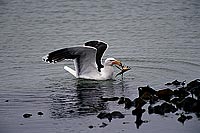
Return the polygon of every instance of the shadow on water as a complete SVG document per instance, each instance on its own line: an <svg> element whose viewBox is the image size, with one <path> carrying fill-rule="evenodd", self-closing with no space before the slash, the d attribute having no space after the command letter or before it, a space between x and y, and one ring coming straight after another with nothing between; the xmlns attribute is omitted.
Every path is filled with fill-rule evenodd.
<svg viewBox="0 0 200 133"><path fill-rule="evenodd" d="M80 117L81 116L97 114L98 112L103 110L107 110L107 103L103 101L102 101L101 97L105 95L113 95L115 86L115 81L111 80L105 81L85 80L81 79L77 79L72 81L73 85L65 87L65 84L63 88L63 84L64 83L59 83L62 87L58 87L59 85L56 86L57 88L50 97L52 99L52 103L50 108L51 116L51 117L55 119L64 118Z"/></svg>

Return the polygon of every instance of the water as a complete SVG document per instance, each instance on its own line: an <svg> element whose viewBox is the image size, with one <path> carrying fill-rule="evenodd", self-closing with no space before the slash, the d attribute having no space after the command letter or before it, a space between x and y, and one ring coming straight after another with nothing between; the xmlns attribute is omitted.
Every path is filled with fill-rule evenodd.
<svg viewBox="0 0 200 133"><path fill-rule="evenodd" d="M131 110L126 110L115 102L101 102L100 97L124 96L134 98L138 96L137 87L142 86L149 85L156 89L161 89L166 82L177 79L181 81L187 80L187 82L200 77L200 2L196 0L189 1L185 0L180 1L174 0L165 1L159 0L140 1L134 0L109 0L105 1L99 0L59 0L55 1L51 0L0 0L0 62L0 131L8 133L16 132L25 133L32 132L36 133L47 132L51 133L84 132L156 132L160 131L165 132L175 132L194 133L199 131L199 120L193 114L193 119L188 121L183 125L176 120L177 116L173 114L169 114L165 117L157 115L149 115L146 111L142 119L149 121L143 124L137 129L134 122L136 117L131 115ZM99 39L109 43L110 46L105 55L104 59L107 57L115 57L132 68L132 70L125 74L124 82L121 82L119 77L116 81L107 81L103 82L91 81L82 81L74 79L71 75L65 72L63 68L64 64L73 65L73 62L63 62L56 64L47 64L41 61L41 57L53 50L76 45L81 45L85 41ZM112 111L119 110L126 115L125 119L115 119L110 123L106 120L100 120L95 116L102 110ZM30 113L34 116L26 119L21 116L26 113ZM104 128L99 128L103 121L109 125ZM44 112L43 116L36 115L40 111ZM95 127L92 129L88 128L91 124Z"/></svg>

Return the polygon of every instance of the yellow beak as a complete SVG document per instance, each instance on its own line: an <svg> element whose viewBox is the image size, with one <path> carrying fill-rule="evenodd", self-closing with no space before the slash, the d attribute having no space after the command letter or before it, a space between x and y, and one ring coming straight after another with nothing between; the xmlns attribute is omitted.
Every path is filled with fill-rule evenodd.
<svg viewBox="0 0 200 133"><path fill-rule="evenodd" d="M116 60L112 62L112 65L114 65L114 64L119 66L123 66L122 65L121 61Z"/></svg>

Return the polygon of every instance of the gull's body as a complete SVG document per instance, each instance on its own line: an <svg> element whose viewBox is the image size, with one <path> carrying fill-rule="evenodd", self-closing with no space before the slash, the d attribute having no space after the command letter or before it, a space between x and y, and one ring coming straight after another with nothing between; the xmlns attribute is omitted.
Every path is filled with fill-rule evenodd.
<svg viewBox="0 0 200 133"><path fill-rule="evenodd" d="M75 70L67 66L64 67L64 69L68 71L70 73L77 78L91 79L98 80L103 80L112 79L114 71L113 66L114 64L119 65L122 63L113 58L107 58L105 61L104 65L102 65L101 60L102 57L104 53L108 46L109 45L104 42L100 41L89 41L84 44L84 46L82 46L66 48L54 51L43 57L43 59L45 62L54 63L67 59L72 59L74 60Z"/></svg>

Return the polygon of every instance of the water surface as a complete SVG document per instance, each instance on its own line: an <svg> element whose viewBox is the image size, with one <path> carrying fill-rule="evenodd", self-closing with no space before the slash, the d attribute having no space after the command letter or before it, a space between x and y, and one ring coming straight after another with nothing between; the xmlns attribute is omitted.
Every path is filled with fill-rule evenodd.
<svg viewBox="0 0 200 133"><path fill-rule="evenodd" d="M197 0L181 0L183 1L171 0L167 1L159 0L140 1L134 0L109 0L105 1L99 0L91 1L93 0L39 0L35 1L29 0L0 0L0 74L0 129L2 133L9 133L16 132L23 133L32 132L36 133L47 132L51 133L82 132L160 132L176 132L187 133L191 132L196 133L200 130L198 118L192 113L193 119L188 121L183 125L176 120L178 116L172 114L168 114L164 117L159 115L149 115L146 111L142 119L149 121L143 124L137 129L134 122L136 118L130 114L132 109L126 110L115 102L102 102L100 97L125 96L133 99L138 96L137 88L140 86L150 85L157 90L163 88L165 83L177 79L181 81L187 80L187 82L200 77L200 2ZM63 66L66 65L72 66L73 62L63 62L56 64L47 64L41 61L41 57L53 50L76 45L81 45L86 41L95 39L102 40L108 43L110 46L105 55L104 59L108 57L114 57L120 60L133 69L126 74L123 83L119 78L114 81L104 81L106 82L76 80L69 74L64 71ZM106 120L99 120L96 116L99 112L104 110L108 111L119 110L125 114L125 119L115 119L110 123ZM30 113L34 116L26 119L22 117L24 113ZM99 128L103 121L109 125L104 128ZM44 112L43 116L36 115L40 111ZM95 127L92 129L87 127L91 125Z"/></svg>

